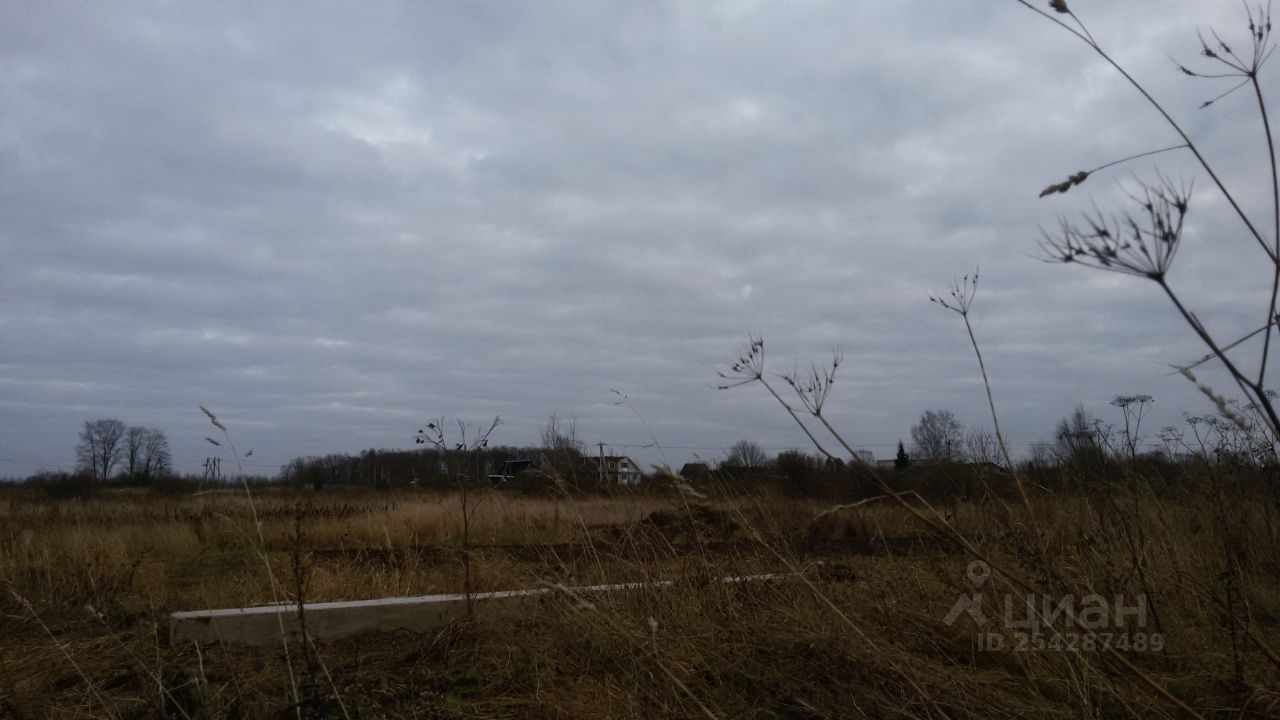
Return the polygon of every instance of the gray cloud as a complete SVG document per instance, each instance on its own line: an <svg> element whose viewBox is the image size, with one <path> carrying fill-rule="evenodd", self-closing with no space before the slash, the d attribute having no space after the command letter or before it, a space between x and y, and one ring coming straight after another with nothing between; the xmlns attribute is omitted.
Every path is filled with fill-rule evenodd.
<svg viewBox="0 0 1280 720"><path fill-rule="evenodd" d="M1083 167L1175 141L1147 105L1083 47L1015 4L919 3L396 3L265 8L252 4L76 5L49 2L0 12L0 356L0 476L69 465L79 423L103 415L167 430L181 470L193 470L209 450L199 402L214 408L267 472L293 455L408 444L427 416L508 417L500 442L529 443L548 412L577 416L587 441L644 446L649 432L611 390L624 391L677 463L749 436L771 447L803 445L804 438L759 391L715 392L715 370L752 331L764 335L780 370L842 347L848 359L830 412L856 441L884 455L924 408L951 407L970 423L984 423L985 401L962 327L925 298L975 266L984 275L975 317L1010 434L1020 443L1042 438L1078 400L1102 412L1112 394L1145 391L1157 396L1157 426L1205 403L1165 366L1202 352L1152 286L1034 261L1036 227L1094 197L1103 207L1119 198L1126 171L1092 178L1077 197L1036 199L1039 188ZM1186 2L1077 5L1096 33L1206 142L1252 207L1265 207L1253 118L1243 97L1197 112L1213 90L1176 74L1164 53L1195 59L1195 26L1237 27L1237 6ZM1208 322L1230 335L1248 331L1266 278L1241 278L1252 248L1201 177L1188 242L1173 277ZM1173 177L1196 175L1184 157L1158 161ZM647 463L660 459L655 451L622 447ZM1149 176L1152 161L1130 167Z"/></svg>

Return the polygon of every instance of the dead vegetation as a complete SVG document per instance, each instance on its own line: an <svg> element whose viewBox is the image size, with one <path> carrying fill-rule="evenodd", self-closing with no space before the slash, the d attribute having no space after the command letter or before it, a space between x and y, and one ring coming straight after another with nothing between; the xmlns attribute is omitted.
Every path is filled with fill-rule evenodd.
<svg viewBox="0 0 1280 720"><path fill-rule="evenodd" d="M88 499L53 501L15 487L0 500L0 577L5 585L0 652L0 715L35 717L1177 717L1178 711L1094 652L982 650L973 620L944 621L957 598L975 593L964 556L910 513L879 501L823 512L832 504L761 493L708 492L708 500L690 503L686 494L538 499L479 494L471 522L471 573L476 591L656 579L677 579L673 587L589 599L563 594L526 618L455 625L436 635L386 634L315 644L310 656L293 649L296 679L285 669L281 647L168 646L166 614L173 610L269 603L272 595L243 496L215 493L184 497L112 492ZM1262 717L1274 712L1280 668L1280 565L1275 556L1280 519L1274 499L1256 488L1228 488L1231 513L1215 514L1207 494L1156 492L1140 481L1094 494L1037 495L1035 507L1065 593L1144 596L1164 641L1160 652L1128 650L1124 656L1205 716ZM458 591L464 579L455 497L414 493L326 494L274 491L256 500L268 559L290 595L320 601ZM1005 502L997 497L949 504L950 522L1020 571L1032 573L1040 561ZM798 576L756 585L709 584L710 577L775 572ZM995 609L1010 589L993 583L979 588Z"/></svg>

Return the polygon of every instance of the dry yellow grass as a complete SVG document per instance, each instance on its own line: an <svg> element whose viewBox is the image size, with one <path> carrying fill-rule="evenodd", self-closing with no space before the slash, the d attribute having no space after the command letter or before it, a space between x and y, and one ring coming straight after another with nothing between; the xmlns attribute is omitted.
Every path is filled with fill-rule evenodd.
<svg viewBox="0 0 1280 720"><path fill-rule="evenodd" d="M564 597L526 619L456 626L433 637L404 634L358 637L319 645L313 655L292 649L302 707L295 707L279 648L167 647L164 619L168 611L267 602L272 596L244 497L231 492L169 497L122 491L54 503L17 488L0 497L0 580L5 587L0 648L0 713L23 717L298 716L477 717L1177 717L1176 711L1095 653L978 651L971 621L943 622L957 598L975 591L964 575L968 559L903 510L876 502L823 515L827 503L768 495L720 495L691 507L680 494L548 499L482 494L471 522L472 582L475 590L657 578L688 580L671 589L579 602ZM1271 708L1280 671L1262 649L1280 647L1280 568L1275 557L1280 521L1275 504L1243 492L1233 497L1228 516L1216 515L1206 493L1172 499L1114 489L1094 497L1038 495L1036 509L1054 555L1057 594L1144 595L1158 612L1165 650L1129 653L1131 660L1199 712L1240 718L1247 708ZM310 601L461 591L463 579L461 527L456 496L412 493L304 493L272 489L256 499L268 557L289 594L297 591L296 559ZM952 523L993 557L1031 574L1037 566L1016 511L995 500L944 503ZM718 574L802 572L796 579L750 587L702 583ZM1009 589L992 584L982 589L994 608ZM1224 601L1243 622L1233 636Z"/></svg>

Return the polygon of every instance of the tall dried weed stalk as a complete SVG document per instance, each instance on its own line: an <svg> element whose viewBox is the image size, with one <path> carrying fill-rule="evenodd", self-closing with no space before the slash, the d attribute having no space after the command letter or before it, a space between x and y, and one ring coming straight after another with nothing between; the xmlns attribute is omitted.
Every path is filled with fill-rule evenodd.
<svg viewBox="0 0 1280 720"><path fill-rule="evenodd" d="M1270 448L1280 439L1280 422L1265 384L1280 289L1280 185L1269 119L1259 74L1272 53L1270 7L1245 5L1249 50L1237 54L1215 31L1200 39L1200 53L1212 67L1195 70L1179 64L1178 70L1191 77L1236 80L1235 87L1203 104L1204 108L1236 89L1250 87L1255 98L1270 169L1272 229L1270 237L1250 218L1200 148L1158 100L1106 50L1064 0L1053 0L1042 8L1024 0L1015 0L1087 45L1136 89L1181 140L1178 144L1129 156L1077 173L1042 190L1041 198L1069 193L1098 172L1154 154L1184 150L1192 154L1265 256L1270 286L1262 327L1247 336L1225 342L1200 321L1172 284L1169 275L1184 235L1193 184L1173 181L1161 173L1129 193L1133 205L1109 215L1095 209L1074 220L1063 216L1056 229L1043 231L1041 246L1048 261L1077 264L1136 277L1155 283L1209 351L1208 359L1217 359L1246 398L1247 408L1264 422ZM979 365L999 446L1017 491L1035 547L1038 567L996 560L999 548L979 547L921 497L893 490L882 476L866 466L823 412L842 359L838 353L829 365L812 367L808 373L772 374L766 371L763 339L755 337L721 375L724 389L758 383L778 402L824 456L836 458L829 445L834 442L860 475L901 507L987 565L1010 588L1028 595L1065 590L1066 567L1052 557L1026 485L1009 453L1000 425L986 366L969 316L979 280L976 273L954 284L950 292L929 299L962 318ZM1099 658L1079 655L1077 668L1106 678L1118 671L1189 716L1200 717L1189 704L1108 644ZM1228 420L1236 414L1228 400L1197 382ZM1243 359L1230 353L1261 335L1261 345L1255 357ZM1087 636L1092 632L1070 612L1065 620ZM792 390L789 401L773 382L776 377ZM1193 362L1180 368L1194 382ZM1134 399L1124 405L1127 427ZM1131 527L1124 525L1132 547L1136 547ZM1236 613L1230 606L1234 647ZM1136 448L1130 443L1129 455L1136 460ZM1051 633L1053 624L1039 617ZM1236 598L1228 588L1228 605ZM1135 568L1141 573L1135 550ZM1263 645L1266 656L1275 655Z"/></svg>
<svg viewBox="0 0 1280 720"><path fill-rule="evenodd" d="M1189 152L1231 209L1260 254L1258 265L1270 283L1270 292L1255 311L1263 321L1257 329L1241 337L1225 339L1202 322L1171 282L1170 272L1183 239L1192 195L1193 182L1176 182L1159 172L1151 180L1139 180L1137 187L1129 192L1130 204L1107 213L1095 208L1076 217L1061 216L1055 229L1042 230L1041 245L1046 261L1075 264L1144 279L1155 284L1207 349L1209 359L1215 359L1227 372L1246 400L1262 414L1272 444L1280 439L1280 419L1265 384L1277 319L1277 296L1280 291L1280 189L1274 140L1260 73L1276 48L1271 38L1271 6L1244 4L1247 41L1233 47L1215 29L1198 35L1200 63L1195 66L1175 62L1177 70L1188 77L1216 82L1229 81L1229 88L1201 104L1203 110L1238 90L1251 90L1263 139L1258 151L1268 160L1269 176L1257 183L1270 188L1270 223L1257 222L1244 208L1202 148L1164 106L1101 45L1065 0L1056 0L1045 10L1025 0L1015 1L1052 22L1084 44L1110 66L1153 108L1163 123L1181 140L1180 144L1106 163L1091 171L1078 172L1063 182L1050 185L1041 192L1042 197L1068 193L1098 171L1159 152L1184 151ZM1203 360L1178 366L1228 417L1232 413L1218 394L1196 381L1193 371ZM1252 357L1239 352L1260 336L1260 342ZM1226 235L1227 228L1215 228L1215 234Z"/></svg>

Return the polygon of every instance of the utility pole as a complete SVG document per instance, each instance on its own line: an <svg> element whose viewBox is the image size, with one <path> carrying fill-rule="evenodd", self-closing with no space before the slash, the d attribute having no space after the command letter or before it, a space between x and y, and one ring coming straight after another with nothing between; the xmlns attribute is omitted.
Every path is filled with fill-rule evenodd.
<svg viewBox="0 0 1280 720"><path fill-rule="evenodd" d="M598 464L599 468L598 484L603 485L605 481L605 465L604 442L598 443L599 460Z"/></svg>

